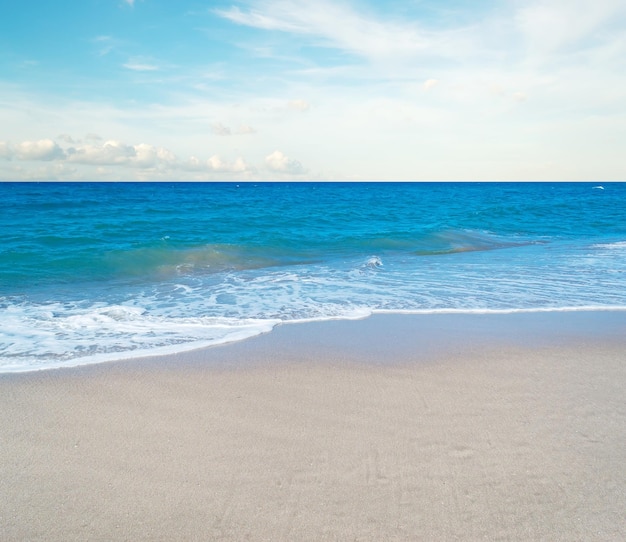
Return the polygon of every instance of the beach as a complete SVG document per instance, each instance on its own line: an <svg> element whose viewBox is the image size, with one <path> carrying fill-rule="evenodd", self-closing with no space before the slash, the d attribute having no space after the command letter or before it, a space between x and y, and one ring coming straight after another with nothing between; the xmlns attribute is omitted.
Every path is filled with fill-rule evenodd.
<svg viewBox="0 0 626 542"><path fill-rule="evenodd" d="M271 333L246 341L178 355L0 376L0 539L5 540L615 540L626 538L626 470L623 463L626 446L626 316L625 312L508 314L378 315L359 321L331 321L279 326Z"/></svg>

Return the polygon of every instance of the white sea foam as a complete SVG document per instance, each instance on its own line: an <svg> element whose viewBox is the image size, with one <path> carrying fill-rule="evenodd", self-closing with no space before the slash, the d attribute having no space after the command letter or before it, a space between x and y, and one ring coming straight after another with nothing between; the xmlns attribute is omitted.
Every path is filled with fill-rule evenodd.
<svg viewBox="0 0 626 542"><path fill-rule="evenodd" d="M383 267L383 262L381 258L377 256L372 256L366 261L365 265L366 267L374 269L376 268Z"/></svg>
<svg viewBox="0 0 626 542"><path fill-rule="evenodd" d="M150 315L146 311L130 306L93 306L86 308L70 307L54 304L37 307L22 304L11 306L4 312L2 320L2 336L0 342L0 372L18 372L42 369L64 367L128 358L171 353L240 340L270 331L279 321L273 320L238 319L213 317L191 317L167 318Z"/></svg>

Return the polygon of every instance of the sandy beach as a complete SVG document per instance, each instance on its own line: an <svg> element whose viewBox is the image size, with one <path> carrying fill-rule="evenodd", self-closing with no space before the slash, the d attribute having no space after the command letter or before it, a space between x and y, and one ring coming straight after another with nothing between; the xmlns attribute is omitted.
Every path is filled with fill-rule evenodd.
<svg viewBox="0 0 626 542"><path fill-rule="evenodd" d="M626 313L619 312L491 315L378 315L364 320L285 325L264 336L239 343L173 356L48 371L0 375L0 539L8 541L132 540L626 540Z"/></svg>

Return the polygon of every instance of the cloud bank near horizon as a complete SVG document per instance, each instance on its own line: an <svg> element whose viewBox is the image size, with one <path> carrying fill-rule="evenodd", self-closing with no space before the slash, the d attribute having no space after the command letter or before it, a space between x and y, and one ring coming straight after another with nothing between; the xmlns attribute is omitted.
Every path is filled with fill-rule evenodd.
<svg viewBox="0 0 626 542"><path fill-rule="evenodd" d="M97 136L92 135L86 142L76 141L68 136L59 136L60 143L49 138L36 141L24 141L16 144L0 141L0 160L17 163L12 170L18 173L14 180L122 180L252 180L260 177L273 178L300 178L306 171L298 161L291 159L278 150L267 155L262 166L258 167L249 164L240 156L229 162L216 154L206 158L190 157L181 159L168 149L143 143L132 145L114 140L92 142L88 140L102 140ZM120 171L135 172L125 177L120 177ZM33 163L39 163L38 168L32 168ZM24 169L24 163L31 167ZM26 175L26 171L31 171L31 175Z"/></svg>

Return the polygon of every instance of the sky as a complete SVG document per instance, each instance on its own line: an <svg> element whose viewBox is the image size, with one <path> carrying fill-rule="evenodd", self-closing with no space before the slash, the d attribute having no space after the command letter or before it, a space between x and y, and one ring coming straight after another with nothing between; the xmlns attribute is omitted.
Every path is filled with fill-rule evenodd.
<svg viewBox="0 0 626 542"><path fill-rule="evenodd" d="M626 2L622 0L230 0L220 1L172 0L3 0L0 21L0 180L626 180Z"/></svg>

